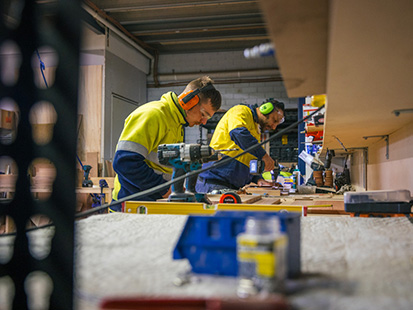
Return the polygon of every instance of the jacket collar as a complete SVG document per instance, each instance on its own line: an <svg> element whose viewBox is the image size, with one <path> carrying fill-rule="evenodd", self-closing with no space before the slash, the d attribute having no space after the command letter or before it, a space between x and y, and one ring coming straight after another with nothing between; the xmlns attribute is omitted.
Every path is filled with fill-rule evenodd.
<svg viewBox="0 0 413 310"><path fill-rule="evenodd" d="M258 123L258 116L256 110L257 107L258 109L258 104L252 104L254 105L246 104L245 105L250 108L253 116L254 122Z"/></svg>
<svg viewBox="0 0 413 310"><path fill-rule="evenodd" d="M178 101L179 100L177 94L173 92L169 92L171 100L172 100L175 106L178 110L183 119L181 121L182 125L185 127L189 126L189 124L186 120L186 116L187 116L185 111L181 106Z"/></svg>

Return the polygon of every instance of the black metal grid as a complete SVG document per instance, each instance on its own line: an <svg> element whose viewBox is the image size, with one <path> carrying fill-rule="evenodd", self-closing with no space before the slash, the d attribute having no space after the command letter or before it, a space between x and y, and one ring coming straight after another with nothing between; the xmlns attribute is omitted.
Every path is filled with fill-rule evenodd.
<svg viewBox="0 0 413 310"><path fill-rule="evenodd" d="M0 204L0 216L9 215L14 221L17 233L14 242L14 249L11 259L6 263L0 265L0 277L9 276L13 281L15 294L13 301L13 309L28 309L27 296L24 285L27 277L32 271L42 271L49 275L53 283L53 288L49 305L50 309L73 309L74 216L76 201L75 189L76 139L80 28L80 0L61 0L54 2L52 6L42 6L34 0L21 0L14 3L18 7L22 7L16 28L10 27L5 18L6 12L1 12L0 33L0 45L9 40L17 44L20 50L22 60L16 83L10 86L0 83L0 99L10 97L16 102L20 111L20 120L18 124L16 139L10 144L0 144L0 156L8 156L16 161L19 172L13 201ZM28 248L28 239L25 229L30 217L36 214L41 214L50 218L55 226L55 233L51 243L51 251L47 257L39 260L32 257ZM31 163L36 158L48 158L56 167L56 177L50 198L45 201L35 201L30 191L30 183L26 173ZM40 101L47 101L53 105L57 113L57 121L55 125L52 139L47 145L37 145L32 137L32 129L29 119L29 112L33 105ZM60 60L56 68L54 85L47 89L40 89L35 85L33 77L32 57L40 46L49 46L55 50Z"/></svg>

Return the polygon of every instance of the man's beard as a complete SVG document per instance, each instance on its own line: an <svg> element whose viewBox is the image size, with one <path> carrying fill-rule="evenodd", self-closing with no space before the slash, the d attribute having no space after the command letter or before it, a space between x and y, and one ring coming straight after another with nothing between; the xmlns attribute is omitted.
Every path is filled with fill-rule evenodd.
<svg viewBox="0 0 413 310"><path fill-rule="evenodd" d="M258 119L258 123L261 129L261 131L267 130L271 130L271 128L266 128L268 125L268 117L267 119L264 115L264 117Z"/></svg>

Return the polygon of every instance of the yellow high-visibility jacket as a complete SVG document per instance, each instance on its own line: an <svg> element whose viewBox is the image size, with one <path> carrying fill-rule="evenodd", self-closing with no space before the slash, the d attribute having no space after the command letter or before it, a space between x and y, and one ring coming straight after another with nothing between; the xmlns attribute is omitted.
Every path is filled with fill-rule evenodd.
<svg viewBox="0 0 413 310"><path fill-rule="evenodd" d="M157 151L159 145L164 144L179 143L183 142L184 134L184 127L187 123L185 119L186 114L179 104L177 96L174 92L169 92L161 96L160 100L147 103L139 107L129 115L125 121L124 127L119 139L114 157L113 166L116 173L114 184L113 199L116 200L161 184L167 181L172 173L172 168L160 164L158 160ZM147 196L138 198L138 200L155 200L161 198L169 189L165 189L164 191Z"/></svg>
<svg viewBox="0 0 413 310"><path fill-rule="evenodd" d="M251 146L260 142L260 129L258 123L258 117L256 111L257 105L246 105L240 104L229 109L220 120L211 139L210 146L216 150L221 149L230 149L234 148L238 149L237 151L223 152L227 156L234 157ZM239 157L223 166L203 172L199 175L201 180L206 180L229 184L236 189L252 182L257 182L261 177L251 175L249 171L249 164L251 159L261 159L266 153L262 146L257 148ZM204 168L211 166L214 162L210 162L203 165Z"/></svg>

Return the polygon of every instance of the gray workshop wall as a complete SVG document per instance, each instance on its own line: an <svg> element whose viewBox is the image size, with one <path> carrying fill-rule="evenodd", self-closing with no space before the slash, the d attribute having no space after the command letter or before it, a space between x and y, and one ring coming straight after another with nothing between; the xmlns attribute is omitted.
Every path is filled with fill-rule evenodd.
<svg viewBox="0 0 413 310"><path fill-rule="evenodd" d="M199 72L199 76L203 76L203 72L247 70L250 69L268 69L277 67L274 57L268 57L253 59L246 59L241 51L236 51L232 52L206 53L171 54L172 55L162 55L159 59L159 74L164 74L188 72ZM263 82L255 83L250 82L246 83L237 83L217 84L216 88L221 92L223 100L222 109L227 110L238 103L259 104L268 98L275 98L282 101L286 104L286 108L297 108L298 102L298 98L288 98L283 82ZM158 100L162 94L169 91L173 91L178 94L183 91L184 86L173 87L147 88L148 100ZM185 143L196 143L201 134L198 126L185 129ZM202 129L202 135L205 140L207 131ZM212 73L210 78L214 79Z"/></svg>
<svg viewBox="0 0 413 310"><path fill-rule="evenodd" d="M108 160L112 160L114 155L113 151L116 145L120 132L123 127L124 118L137 106L146 102L146 74L107 50L106 49L105 58L104 100L104 110L103 117L104 131L102 137L103 153L104 159Z"/></svg>

